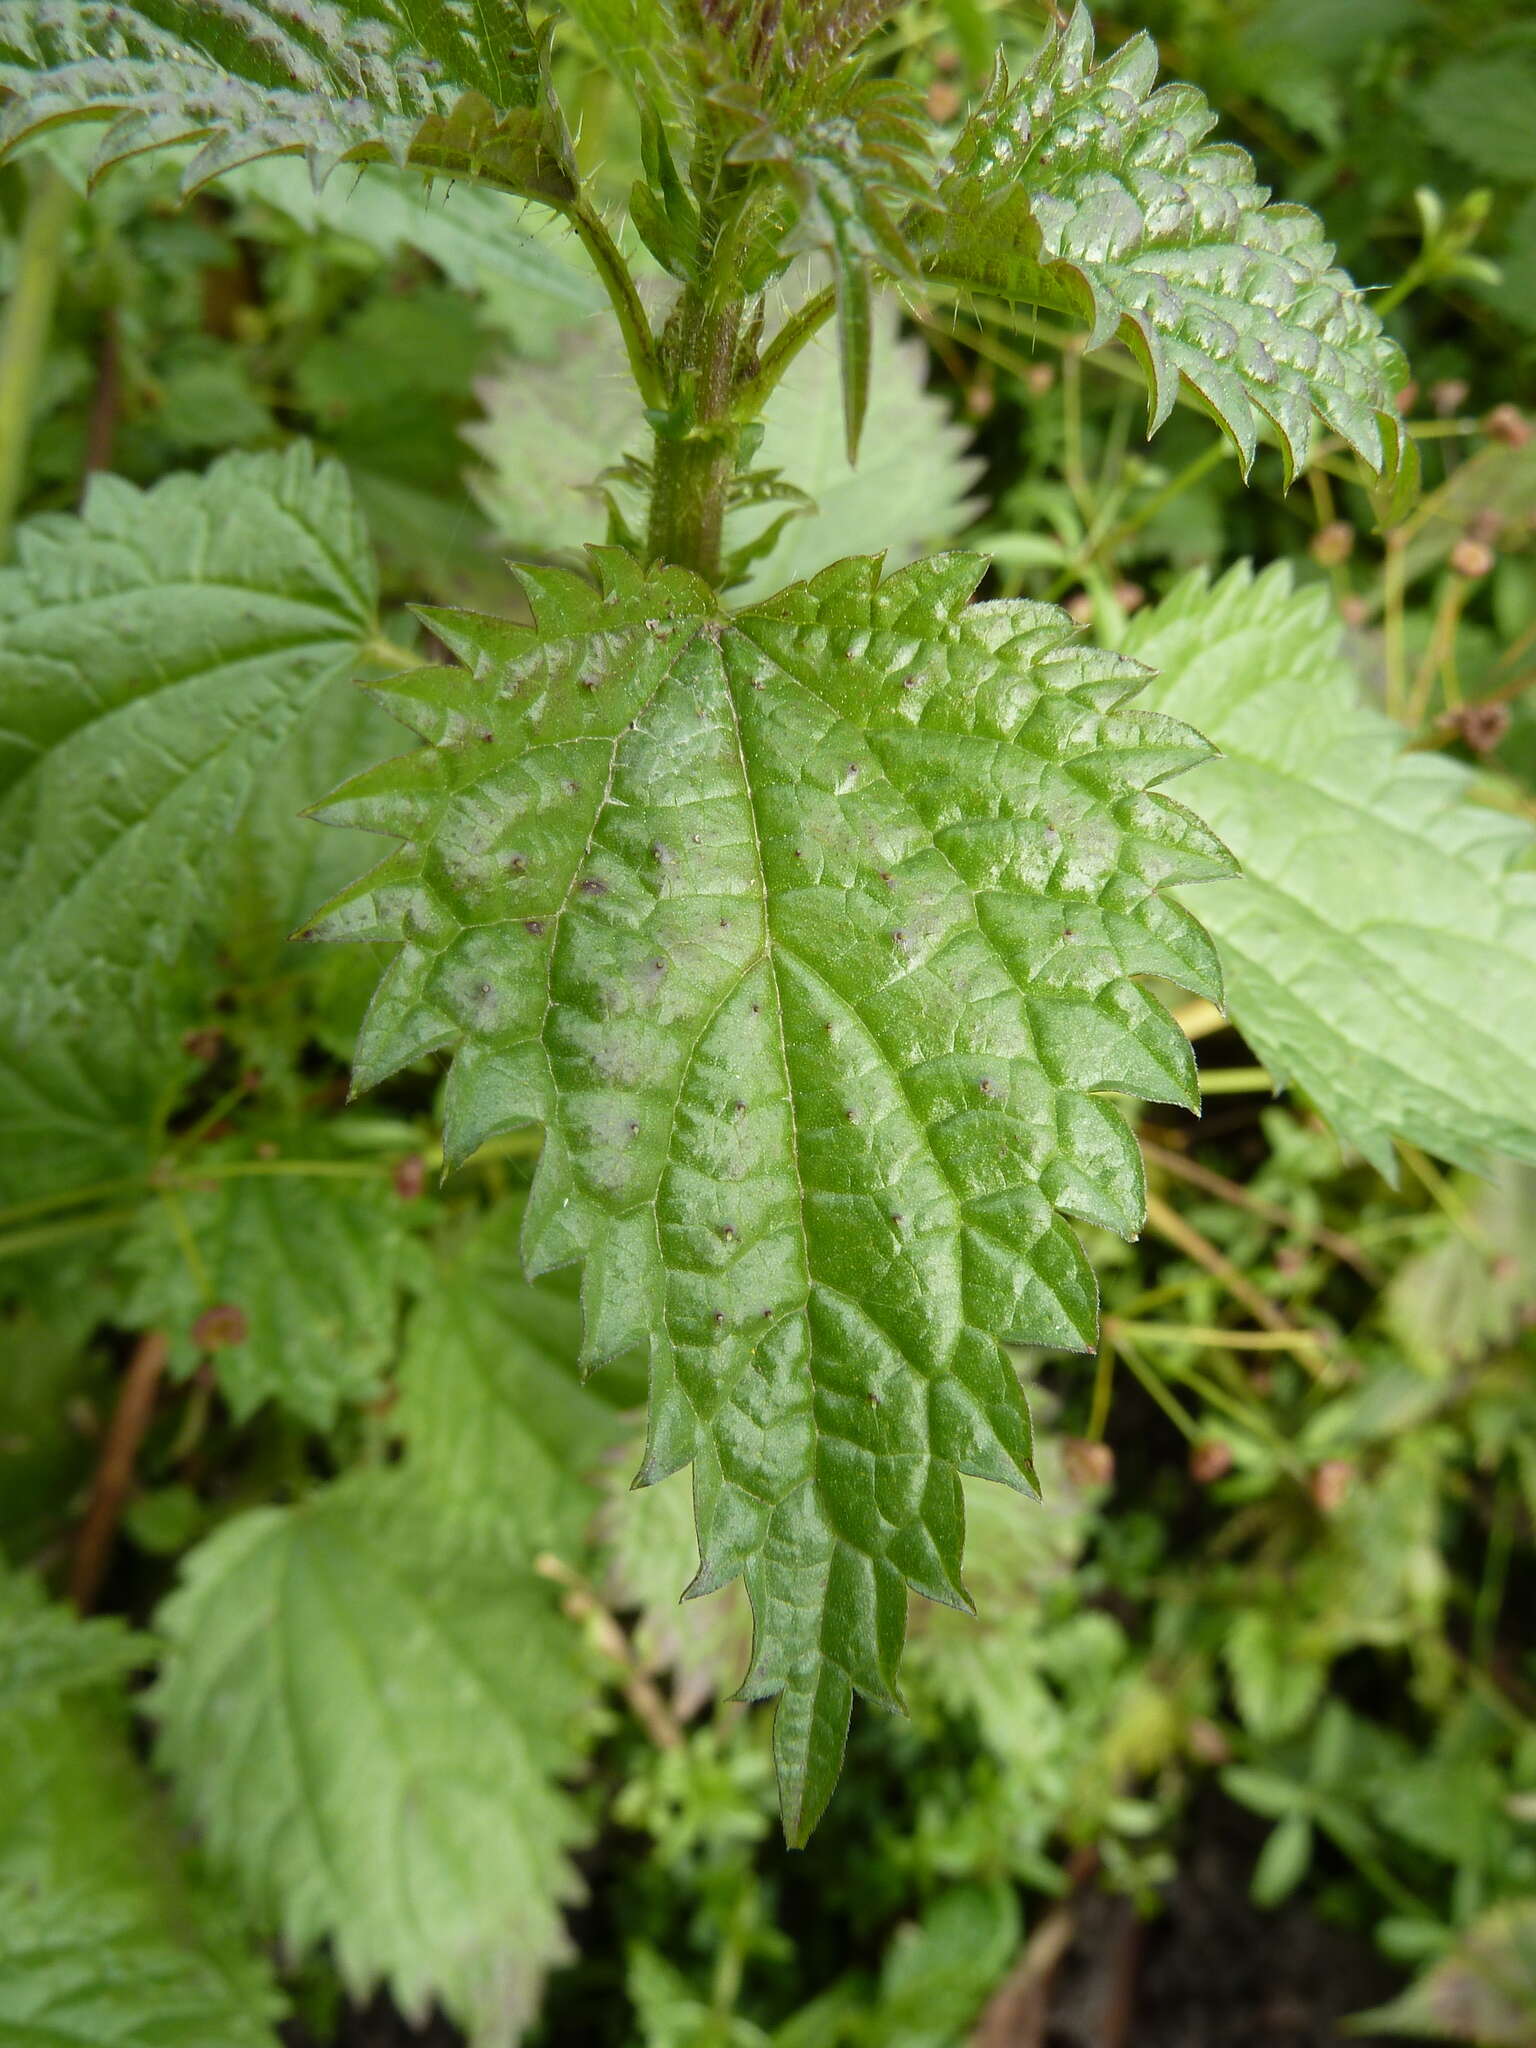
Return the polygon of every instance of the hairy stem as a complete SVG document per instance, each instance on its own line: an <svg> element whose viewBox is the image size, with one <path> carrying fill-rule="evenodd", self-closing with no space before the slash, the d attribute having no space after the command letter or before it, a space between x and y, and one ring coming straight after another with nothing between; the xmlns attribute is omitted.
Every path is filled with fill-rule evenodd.
<svg viewBox="0 0 1536 2048"><path fill-rule="evenodd" d="M617 317L634 379L647 406L663 406L666 394L650 323L626 261L598 213L580 200L570 208L569 217L604 286Z"/></svg>
<svg viewBox="0 0 1536 2048"><path fill-rule="evenodd" d="M756 419L792 361L834 314L836 301L834 289L829 287L801 305L783 325L763 353L756 373L738 392L733 410L737 418L744 422Z"/></svg>
<svg viewBox="0 0 1536 2048"><path fill-rule="evenodd" d="M689 415L656 431L648 561L690 568L713 585L720 580L723 521L739 438L730 418L737 347L744 307L740 298L709 306L703 295L689 289L677 310L678 390Z"/></svg>
<svg viewBox="0 0 1536 2048"><path fill-rule="evenodd" d="M26 453L64 253L66 234L76 201L72 188L51 165L40 165L31 185L24 216L15 278L0 338L0 561L8 557L17 507L24 482Z"/></svg>

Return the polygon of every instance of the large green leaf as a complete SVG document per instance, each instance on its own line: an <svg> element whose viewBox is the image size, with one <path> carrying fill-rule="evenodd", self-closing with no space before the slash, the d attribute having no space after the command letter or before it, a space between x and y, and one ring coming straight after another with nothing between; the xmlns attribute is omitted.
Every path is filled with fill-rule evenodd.
<svg viewBox="0 0 1536 2048"><path fill-rule="evenodd" d="M40 517L19 532L17 566L0 572L0 948L8 964L0 1005L0 1190L22 1197L145 1168L158 1106L181 1069L179 991L209 971L188 953L192 935L214 919L228 881L232 839L279 746L322 691L342 688L374 626L374 570L343 471L296 448L284 456L231 456L200 477L174 476L145 494L114 478L96 481L82 517Z"/></svg>
<svg viewBox="0 0 1536 2048"><path fill-rule="evenodd" d="M498 0L494 7L429 0L148 0L10 0L0 19L0 90L10 97L0 116L0 153L42 129L80 120L106 124L95 173L148 150L197 142L182 181L189 192L239 164L272 155L301 155L318 183L340 163L388 162L482 180L559 207L576 189L569 145L547 89L542 50L519 0Z"/></svg>
<svg viewBox="0 0 1536 2048"><path fill-rule="evenodd" d="M1250 462L1262 421L1272 424L1290 469L1306 465L1315 415L1377 469L1394 459L1398 430L1390 399L1403 374L1400 354L1350 279L1337 269L1317 216L1300 206L1270 204L1245 151L1204 141L1216 118L1196 87L1155 83L1158 53L1149 37L1139 34L1097 65L1091 20L1082 6L1015 82L1001 63L988 93L961 131L940 195L943 208L923 245L928 268L942 282L1082 318L1094 347L1119 336L1139 357L1150 379L1152 426L1161 424L1175 402L1181 378L1208 404Z"/></svg>
<svg viewBox="0 0 1536 2048"><path fill-rule="evenodd" d="M418 2020L438 1998L482 2048L507 2048L535 2010L544 1970L567 1949L561 1909L579 1889L568 1857L583 1827L559 1780L574 1765L586 1684L576 1659L577 1640L536 1578L510 1572L505 1554L458 1542L395 1474L344 1481L294 1507L245 1512L190 1555L184 1584L160 1611L170 1648L151 1704L161 1720L160 1754L218 1863L234 1873L250 1906L299 1951L328 1938L345 1984L360 1994L385 1977L399 2006Z"/></svg>
<svg viewBox="0 0 1536 2048"><path fill-rule="evenodd" d="M233 1932L223 1901L187 1871L168 1818L130 1750L123 1704L104 1695L103 1687L144 1654L115 1623L88 1622L44 1601L28 1581L0 1576L0 1984L0 2040L9 2048L265 2048L275 2048L271 2025L280 2009L267 1972Z"/></svg>
<svg viewBox="0 0 1536 2048"><path fill-rule="evenodd" d="M1240 567L1212 588L1198 576L1133 623L1127 649L1162 670L1148 696L1168 713L1191 721L1223 750L1187 783L1189 800L1238 857L1243 877L1200 893L1200 912L1218 942L1231 1015L1278 1081L1302 1085L1342 1135L1388 1171L1394 1133L1458 1161L1489 1145L1536 1162L1536 838L1526 824L1474 800L1470 772L1434 752L1407 752L1401 728L1362 701L1326 590L1297 591L1282 565L1257 576Z"/></svg>
<svg viewBox="0 0 1536 2048"><path fill-rule="evenodd" d="M745 1572L758 1626L749 1693L782 1695L776 1735L790 1837L804 1838L836 1780L853 1690L893 1703L908 1588L962 1603L960 1473L1030 1485L1028 1416L1001 1337L1079 1348L1095 1341L1094 1276L1060 1210L1130 1233L1142 1217L1139 1159L1127 1124L1101 1090L1193 1101L1189 1045L1132 975L1149 972L1214 991L1216 956L1198 925L1158 895L1161 884L1231 871L1210 833L1150 787L1206 753L1182 726L1121 707L1135 680L1118 658L1073 648L1065 616L1041 604L967 605L982 564L943 556L882 579L876 560L848 561L750 611L724 616L701 581L599 550L596 587L564 571L524 574L537 627L434 611L432 627L468 666L400 679L380 695L430 746L345 786L321 813L407 842L316 920L316 936L401 940L358 1043L357 1083L369 1086L432 1049L452 1048L444 1144L454 1162L494 1134L537 1120L547 1131L524 1237L533 1271L583 1258L587 1357L651 1346L650 1478L694 1461L702 1593Z"/></svg>

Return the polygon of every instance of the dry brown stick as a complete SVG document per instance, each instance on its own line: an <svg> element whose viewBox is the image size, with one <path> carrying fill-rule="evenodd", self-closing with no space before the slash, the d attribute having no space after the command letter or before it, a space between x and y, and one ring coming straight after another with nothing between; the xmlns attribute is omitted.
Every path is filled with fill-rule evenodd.
<svg viewBox="0 0 1536 2048"><path fill-rule="evenodd" d="M1110 1989L1103 2016L1099 2048L1129 2048L1134 2010L1135 1994L1145 1937L1145 1923L1127 1901L1111 1960Z"/></svg>
<svg viewBox="0 0 1536 2048"><path fill-rule="evenodd" d="M1077 1920L1071 1905L1060 1903L1047 1914L1030 1936L1019 1959L989 1999L970 2038L969 2048L1043 2048L1048 2024L1052 1978L1071 1944Z"/></svg>
<svg viewBox="0 0 1536 2048"><path fill-rule="evenodd" d="M1286 1331L1295 1328L1288 1317L1223 1253L1161 1197L1149 1191L1145 1200L1148 1227L1207 1271L1237 1300L1247 1308L1255 1321L1270 1331Z"/></svg>
<svg viewBox="0 0 1536 2048"><path fill-rule="evenodd" d="M163 1331L150 1331L140 1338L124 1374L94 1474L89 1501L74 1548L69 1581L69 1596L79 1612L88 1613L94 1604L109 1562L120 1517L132 1489L137 1456L151 1419L170 1346Z"/></svg>
<svg viewBox="0 0 1536 2048"><path fill-rule="evenodd" d="M1143 1136L1140 1144L1145 1159L1173 1175L1280 1228L1294 1230L1351 1267L1372 1285L1380 1285L1381 1272L1361 1247L1350 1238L1322 1224L1309 1224L1281 1206L1254 1195L1236 1181Z"/></svg>
<svg viewBox="0 0 1536 2048"><path fill-rule="evenodd" d="M111 469L121 396L121 357L116 310L109 307L103 317L97 380L88 420L85 468L86 482L93 474Z"/></svg>
<svg viewBox="0 0 1536 2048"><path fill-rule="evenodd" d="M1318 1378L1328 1378L1330 1369L1321 1350L1306 1332L1297 1331L1295 1324L1223 1253L1161 1197L1149 1192L1146 1198L1146 1219L1150 1228L1208 1272L1268 1330L1296 1335L1295 1356Z"/></svg>
<svg viewBox="0 0 1536 2048"><path fill-rule="evenodd" d="M1077 1922L1072 1901L1099 1869L1099 1853L1093 1845L1082 1845L1073 1851L1065 1868L1066 1892L1028 1940L1018 1960L987 2003L968 2042L968 2048L1042 2048L1049 2015L1051 1980L1070 1946Z"/></svg>
<svg viewBox="0 0 1536 2048"><path fill-rule="evenodd" d="M617 1668L620 1686L634 1714L654 1744L661 1749L679 1748L685 1741L683 1727L638 1659L630 1638L585 1579L569 1565L549 1552L535 1558L534 1571L562 1588L562 1608L570 1618L587 1623L600 1650Z"/></svg>

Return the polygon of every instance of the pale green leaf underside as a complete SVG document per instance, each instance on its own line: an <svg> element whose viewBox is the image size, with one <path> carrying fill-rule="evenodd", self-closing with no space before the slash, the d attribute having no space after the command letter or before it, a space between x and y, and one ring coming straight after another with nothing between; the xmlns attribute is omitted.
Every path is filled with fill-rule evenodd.
<svg viewBox="0 0 1536 2048"><path fill-rule="evenodd" d="M8 964L0 999L0 1186L17 1198L143 1167L149 1120L176 1064L175 1015L190 935L214 915L226 885L231 839L279 745L326 685L342 686L374 626L374 572L343 470L296 449L285 456L230 456L201 477L173 477L146 493L110 477L96 480L82 517L43 516L20 530L17 565L0 572L0 950Z"/></svg>
<svg viewBox="0 0 1536 2048"><path fill-rule="evenodd" d="M480 2048L510 2048L535 2010L544 1971L566 1948L561 1909L578 1891L568 1854L582 1833L578 1812L558 1782L576 1760L575 1732L587 1689L575 1659L576 1639L537 1580L510 1572L506 1555L450 1539L439 1519L393 1477L346 1481L292 1508L255 1510L233 1519L189 1558L184 1584L160 1611L170 1647L151 1703L161 1722L160 1753L216 1861L235 1875L251 1907L299 1951L328 1938L345 1984L358 1995L385 1977L400 2008L417 2019L439 1998Z"/></svg>
<svg viewBox="0 0 1536 2048"><path fill-rule="evenodd" d="M1062 1211L1129 1233L1141 1222L1139 1156L1125 1120L1098 1090L1193 1100L1189 1046L1133 974L1216 988L1216 958L1200 927L1158 893L1163 884L1231 871L1212 836L1149 786L1204 757L1204 742L1173 722L1121 707L1140 677L1120 659L1073 647L1064 615L1040 604L967 605L982 564L941 556L881 580L878 561L858 558L729 619L697 579L595 551L598 589L566 571L524 572L538 627L435 611L432 627L468 665L406 677L379 694L430 745L345 786L321 813L407 842L316 920L316 935L401 940L358 1043L357 1082L366 1087L431 1050L452 1049L444 1142L455 1161L496 1132L538 1121L547 1132L523 1239L532 1271L583 1259L587 1357L651 1346L650 1478L693 1461L703 1592L745 1573L757 1623L749 1694L783 1693L776 1729L790 1835L811 1826L836 1777L853 1689L892 1702L908 1589L962 1602L960 1473L1030 1483L1028 1416L1001 1337L1076 1348L1094 1341L1095 1280Z"/></svg>
<svg viewBox="0 0 1536 2048"><path fill-rule="evenodd" d="M236 166L273 155L300 155L318 184L340 163L388 162L485 180L558 206L575 190L563 140L547 109L539 55L519 0L236 0L10 0L0 20L0 154L41 129L81 121L105 124L94 173L150 150L197 143L182 180L188 192Z"/></svg>
<svg viewBox="0 0 1536 2048"><path fill-rule="evenodd" d="M894 567L955 536L971 517L970 491L981 465L966 452L967 435L941 397L926 388L927 355L919 343L900 339L896 304L881 300L874 310L875 344L864 443L857 467L847 462L837 349L819 338L797 357L767 402L755 468L776 469L815 500L815 511L790 518L769 553L754 564L741 590L741 602L765 596L852 553L881 551ZM628 454L644 454L649 436L619 338L611 326L590 325L563 336L557 360L511 362L478 388L485 418L464 431L486 464L468 479L497 532L521 555L557 556L581 549L603 524L595 478ZM772 505L734 510L725 521L726 552L755 538L779 517L783 507Z"/></svg>
<svg viewBox="0 0 1536 2048"><path fill-rule="evenodd" d="M792 580L805 578L849 554L882 552L889 567L902 566L927 549L951 540L970 523L978 506L971 496L982 465L968 450L969 435L940 394L927 386L930 358L919 340L901 335L895 302L877 299L873 312L873 357L863 440L857 466L847 461L837 350L820 336L797 357L764 410L764 439L754 462L763 468L778 468L816 501L815 513L789 520L771 553L754 566L737 596L744 603L768 596ZM772 511L739 512L728 529L728 539L738 543L769 523Z"/></svg>
<svg viewBox="0 0 1536 2048"><path fill-rule="evenodd" d="M1090 347L1120 336L1140 359L1149 376L1154 427L1172 410L1181 378L1210 406L1250 462L1262 421L1272 424L1290 470L1306 465L1315 415L1376 469L1394 461L1398 433L1391 398L1403 375L1400 353L1349 278L1337 268L1317 216L1300 206L1271 204L1242 149L1204 141L1216 118L1196 87L1176 83L1156 87L1157 47L1141 34L1095 65L1092 23L1083 8L1015 82L1002 69L959 137L925 254L931 273L960 287L1075 314L1088 324Z"/></svg>
<svg viewBox="0 0 1536 2048"><path fill-rule="evenodd" d="M1469 771L1435 753L1406 753L1401 728L1363 703L1325 590L1295 591L1284 567L1257 576L1240 567L1211 589L1197 577L1133 623L1127 648L1162 671L1147 694L1163 710L1193 722L1223 750L1188 782L1188 799L1237 856L1243 878L1200 892L1199 912L1218 943L1231 1015L1277 1079L1302 1085L1341 1134L1389 1171L1395 1134L1449 1158L1468 1161L1485 1145L1536 1162L1536 837L1525 823L1474 801Z"/></svg>
<svg viewBox="0 0 1536 2048"><path fill-rule="evenodd" d="M270 1399L320 1430L334 1424L339 1406L375 1396L395 1351L398 1315L396 1281L401 1252L398 1198L384 1181L327 1177L331 1159L317 1159L313 1176L303 1174L304 1160L290 1157L291 1173L265 1172L272 1163L213 1153L207 1166L236 1168L229 1176L181 1196L174 1216L160 1203L148 1208L120 1255L135 1285L122 1317L132 1327L157 1328L170 1335L173 1366L190 1373L203 1354L192 1333L200 1316L215 1305L238 1310L245 1335L216 1349L211 1362L222 1395L239 1421Z"/></svg>

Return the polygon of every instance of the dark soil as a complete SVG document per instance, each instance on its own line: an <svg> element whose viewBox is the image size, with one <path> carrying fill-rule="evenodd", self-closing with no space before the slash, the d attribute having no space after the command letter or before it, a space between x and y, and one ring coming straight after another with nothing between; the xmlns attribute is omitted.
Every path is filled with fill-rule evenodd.
<svg viewBox="0 0 1536 2048"><path fill-rule="evenodd" d="M1139 1922L1127 1904L1100 1896L1084 1902L1076 1940L1056 1981L1043 2048L1340 2048L1339 2020L1391 1998L1401 1981L1361 1936L1330 1925L1301 1903L1267 1913L1249 1902L1248 1883L1265 1827L1214 1795L1196 1810L1194 1830L1162 1913L1149 1923Z"/></svg>
<svg viewBox="0 0 1536 2048"><path fill-rule="evenodd" d="M1391 1998L1400 1981L1364 1938L1327 1923L1301 1903L1268 1913L1249 1902L1248 1885L1265 1826L1213 1793L1196 1807L1178 1874L1157 1917L1144 1922L1125 1900L1089 1892L1078 1904L1076 1935L1051 1985L1048 2024L1042 2035L1035 2021L1016 2037L1016 2048L1342 2048L1339 2020ZM415 2029L381 1996L364 2008L348 2008L336 2029L317 2035L295 2020L281 2030L286 2048L462 2048L462 2036L442 2018ZM581 2025L541 2035L554 2048L585 2048Z"/></svg>

